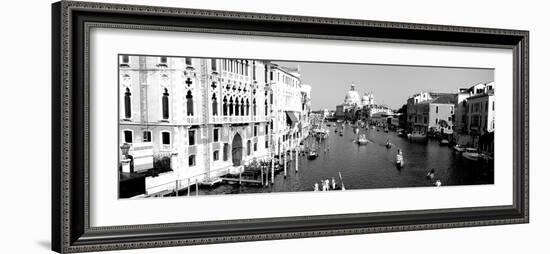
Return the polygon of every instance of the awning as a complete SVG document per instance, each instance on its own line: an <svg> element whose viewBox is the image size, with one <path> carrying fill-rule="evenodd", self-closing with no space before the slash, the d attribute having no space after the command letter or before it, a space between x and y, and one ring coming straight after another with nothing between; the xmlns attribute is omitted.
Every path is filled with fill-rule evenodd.
<svg viewBox="0 0 550 254"><path fill-rule="evenodd" d="M299 122L299 121L295 113L291 111L285 111L285 112L287 116L287 123L291 125L292 127Z"/></svg>

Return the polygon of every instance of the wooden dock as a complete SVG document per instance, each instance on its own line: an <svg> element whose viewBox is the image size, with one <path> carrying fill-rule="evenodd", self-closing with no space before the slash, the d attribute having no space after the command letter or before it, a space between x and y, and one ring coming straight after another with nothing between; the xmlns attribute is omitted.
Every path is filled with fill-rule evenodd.
<svg viewBox="0 0 550 254"><path fill-rule="evenodd" d="M235 178L223 177L225 178L220 178L222 181L227 182L233 182L243 184L241 183L258 184L263 184L261 180L250 179L240 178Z"/></svg>
<svg viewBox="0 0 550 254"><path fill-rule="evenodd" d="M214 185L223 181L223 179L218 177L215 178L207 179L204 180L199 183L200 185L204 185L212 187Z"/></svg>

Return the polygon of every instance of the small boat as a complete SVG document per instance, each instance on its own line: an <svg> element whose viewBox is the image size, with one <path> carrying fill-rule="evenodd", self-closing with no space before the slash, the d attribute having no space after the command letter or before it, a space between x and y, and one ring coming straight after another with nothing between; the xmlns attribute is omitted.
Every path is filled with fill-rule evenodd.
<svg viewBox="0 0 550 254"><path fill-rule="evenodd" d="M361 134L358 139L357 142L358 145L365 145L369 142L368 141L365 134Z"/></svg>
<svg viewBox="0 0 550 254"><path fill-rule="evenodd" d="M403 129L398 129L397 132L397 136L401 137L405 137L406 135Z"/></svg>
<svg viewBox="0 0 550 254"><path fill-rule="evenodd" d="M417 142L423 142L427 141L427 135L423 133L416 132L414 133L409 133L407 136L410 141Z"/></svg>
<svg viewBox="0 0 550 254"><path fill-rule="evenodd" d="M439 145L448 145L449 143L450 142L446 139L441 139L439 143L441 144Z"/></svg>
<svg viewBox="0 0 550 254"><path fill-rule="evenodd" d="M481 158L482 158L482 155L476 150L478 149L472 148L466 148L466 149L462 154L463 157L469 160L476 161Z"/></svg>
<svg viewBox="0 0 550 254"><path fill-rule="evenodd" d="M396 164L399 168L403 167L404 163L403 155L402 154L401 150L399 150L396 156Z"/></svg>
<svg viewBox="0 0 550 254"><path fill-rule="evenodd" d="M313 160L311 159L316 159L318 156L318 154L316 150L313 150L309 151L308 155L308 159Z"/></svg>
<svg viewBox="0 0 550 254"><path fill-rule="evenodd" d="M454 146L453 149L456 153L457 152L461 153L465 151L467 149L463 146L458 144Z"/></svg>
<svg viewBox="0 0 550 254"><path fill-rule="evenodd" d="M435 171L436 170L432 169L427 173L426 178L427 178L431 180L435 177Z"/></svg>

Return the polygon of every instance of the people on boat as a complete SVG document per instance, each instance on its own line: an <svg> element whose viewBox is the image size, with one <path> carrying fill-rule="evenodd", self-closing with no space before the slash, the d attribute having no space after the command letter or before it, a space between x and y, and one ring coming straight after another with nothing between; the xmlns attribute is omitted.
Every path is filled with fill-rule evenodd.
<svg viewBox="0 0 550 254"><path fill-rule="evenodd" d="M336 182L333 176L332 179L332 189L335 190L336 188Z"/></svg>
<svg viewBox="0 0 550 254"><path fill-rule="evenodd" d="M428 172L427 177L427 178L431 179L430 180L434 178L435 176L435 171L433 168Z"/></svg>
<svg viewBox="0 0 550 254"><path fill-rule="evenodd" d="M314 185L314 191L319 191L319 184L316 182Z"/></svg>
<svg viewBox="0 0 550 254"><path fill-rule="evenodd" d="M439 179L435 181L435 185L436 187L440 187L442 184L440 180Z"/></svg>

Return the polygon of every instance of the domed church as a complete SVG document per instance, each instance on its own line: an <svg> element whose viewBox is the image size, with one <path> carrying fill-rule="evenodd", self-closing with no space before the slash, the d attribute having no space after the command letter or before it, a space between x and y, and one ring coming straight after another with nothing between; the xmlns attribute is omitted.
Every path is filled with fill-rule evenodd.
<svg viewBox="0 0 550 254"><path fill-rule="evenodd" d="M361 106L361 98L359 94L355 89L355 84L352 83L351 86L350 90L347 93L344 100L344 104L347 106Z"/></svg>

